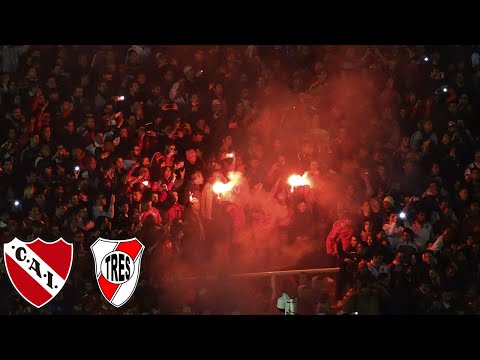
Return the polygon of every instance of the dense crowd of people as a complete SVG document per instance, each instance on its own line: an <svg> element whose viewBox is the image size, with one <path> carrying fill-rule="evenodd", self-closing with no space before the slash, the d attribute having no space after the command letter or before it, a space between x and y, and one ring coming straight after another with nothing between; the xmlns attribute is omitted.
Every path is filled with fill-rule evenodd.
<svg viewBox="0 0 480 360"><path fill-rule="evenodd" d="M362 46L304 45L162 46L158 45L98 46L6 46L1 47L0 122L0 234L2 244L14 239L54 241L61 237L75 245L73 270L62 292L43 308L35 311L14 291L0 258L0 287L7 296L0 297L0 313L153 314L282 314L277 301L284 294L297 301L297 314L371 314L414 313L451 314L477 313L480 309L480 123L477 119L480 102L480 52L478 46ZM110 239L138 238L145 246L140 282L132 299L119 310L108 304L98 290L89 246L99 237ZM309 267L341 267L332 278L301 276L238 283L227 275L233 272L279 270L295 267L308 257ZM308 185L292 187L287 181L291 174L303 175ZM202 276L214 273L220 277L212 282ZM200 281L183 280L188 276L200 276Z"/></svg>

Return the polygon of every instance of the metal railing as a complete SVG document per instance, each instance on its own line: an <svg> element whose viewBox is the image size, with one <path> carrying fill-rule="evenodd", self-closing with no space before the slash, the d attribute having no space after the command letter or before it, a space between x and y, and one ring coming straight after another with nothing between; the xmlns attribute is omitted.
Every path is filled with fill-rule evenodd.
<svg viewBox="0 0 480 360"><path fill-rule="evenodd" d="M197 276L183 277L182 280L215 280L221 278L251 278L262 277L281 276L286 275L309 274L324 274L335 273L339 271L339 267L332 268L318 268L314 269L292 270L270 271L262 272L246 273L242 273L226 275L227 274L219 275L211 275Z"/></svg>

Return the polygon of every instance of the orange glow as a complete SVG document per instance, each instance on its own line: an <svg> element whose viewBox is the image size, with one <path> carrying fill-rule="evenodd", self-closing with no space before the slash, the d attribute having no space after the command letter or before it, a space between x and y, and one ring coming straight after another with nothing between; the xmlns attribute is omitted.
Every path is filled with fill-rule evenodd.
<svg viewBox="0 0 480 360"><path fill-rule="evenodd" d="M229 191L233 188L233 184L231 182L227 183L222 183L224 182L217 181L213 186L213 191L217 194L219 195L225 193Z"/></svg>
<svg viewBox="0 0 480 360"><path fill-rule="evenodd" d="M293 174L289 177L287 182L291 187L291 192L293 192L295 187L302 186L311 186L310 181L309 181L307 176L307 172L306 172L302 175L304 176L301 176L297 174Z"/></svg>

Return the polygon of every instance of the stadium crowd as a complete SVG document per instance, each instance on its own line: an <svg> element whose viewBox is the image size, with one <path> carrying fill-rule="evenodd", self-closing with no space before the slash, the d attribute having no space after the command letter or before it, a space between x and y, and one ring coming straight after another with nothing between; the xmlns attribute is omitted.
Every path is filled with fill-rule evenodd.
<svg viewBox="0 0 480 360"><path fill-rule="evenodd" d="M480 102L480 52L477 46L250 45L214 46L133 45L120 46L32 45L1 47L0 119L0 237L2 244L14 239L54 241L61 237L75 245L74 268L62 292L40 311L32 308L16 293L0 261L0 313L115 314L282 314L276 300L284 294L297 299L297 314L474 314L480 312L480 123L477 118ZM96 283L90 246L98 237L113 239L138 238L145 246L140 282L131 300L118 310L104 301ZM227 276L231 272L277 270L296 267L308 256L310 267L341 267L334 279L302 275L240 284ZM219 280L184 281L183 276L219 273ZM309 185L293 187L287 181L291 174L303 175ZM227 190L218 191L217 183L234 184Z"/></svg>

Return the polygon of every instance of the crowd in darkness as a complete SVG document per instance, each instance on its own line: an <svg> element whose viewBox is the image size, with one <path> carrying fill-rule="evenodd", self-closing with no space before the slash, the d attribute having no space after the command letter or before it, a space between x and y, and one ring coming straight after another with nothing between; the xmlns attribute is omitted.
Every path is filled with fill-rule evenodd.
<svg viewBox="0 0 480 360"><path fill-rule="evenodd" d="M9 280L0 257L1 313L108 314L280 314L276 300L284 293L297 300L297 314L405 314L474 314L480 311L480 95L480 47L474 46L220 45L127 45L123 46L3 45L0 52L0 242L64 239L74 244L73 270L62 292L44 308L35 311L18 295ZM146 246L140 281L132 299L119 310L103 301L95 279L90 245L99 237L110 239L137 238ZM237 285L226 276L217 282L185 283L179 277L212 272L275 270L295 266L302 256L314 254L311 267L340 267L334 279L302 276L273 279L270 284ZM214 183L232 181L232 175L239 181L229 195L214 193ZM292 174L304 175L310 185L291 188L286 179Z"/></svg>

